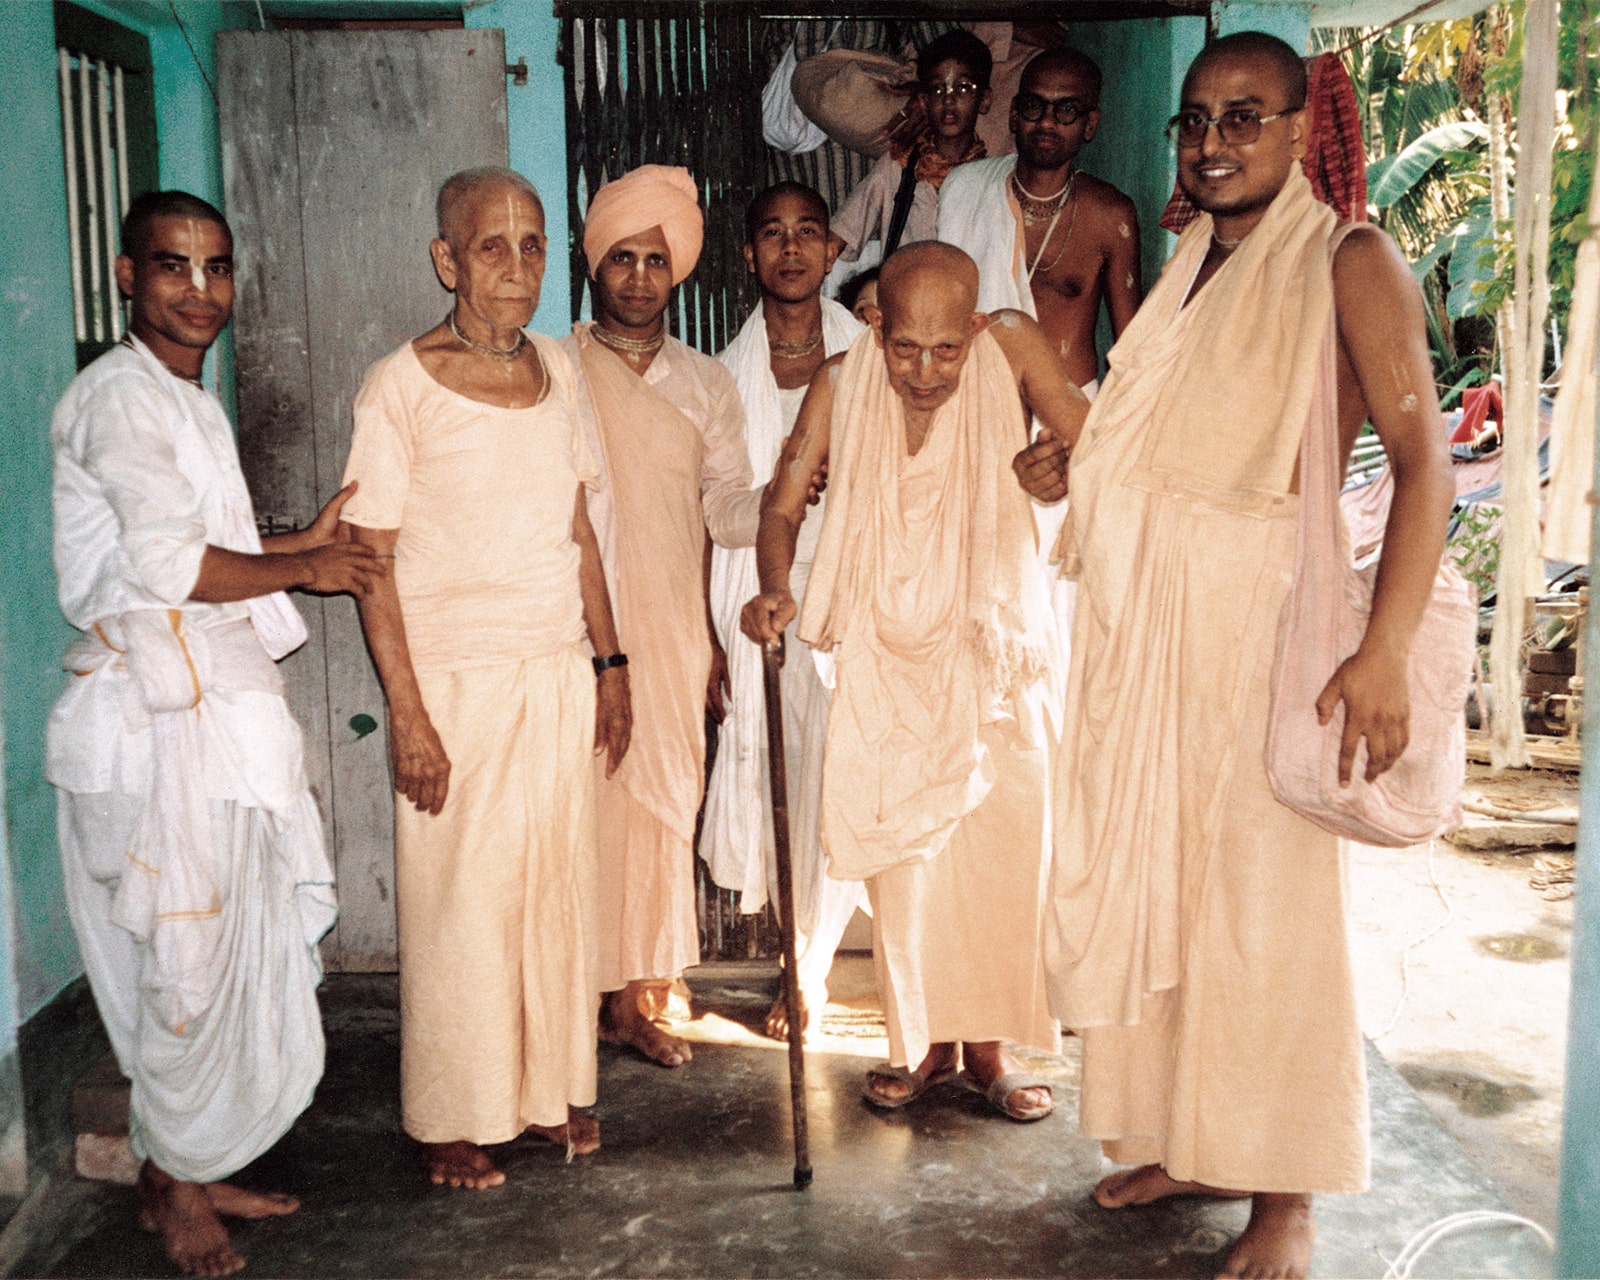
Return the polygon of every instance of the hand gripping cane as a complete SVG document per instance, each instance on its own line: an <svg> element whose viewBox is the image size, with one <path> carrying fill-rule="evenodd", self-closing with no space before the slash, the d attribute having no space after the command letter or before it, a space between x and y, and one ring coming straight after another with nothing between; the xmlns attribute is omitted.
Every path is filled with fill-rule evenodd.
<svg viewBox="0 0 1600 1280"><path fill-rule="evenodd" d="M804 1025L798 978L795 922L780 681L783 649L782 641L763 646L765 700L769 757L769 773L778 883L778 903L784 963L782 978L787 1013L791 1106L795 1150L794 1185L798 1191L809 1187L813 1174L809 1160L805 1087Z"/></svg>

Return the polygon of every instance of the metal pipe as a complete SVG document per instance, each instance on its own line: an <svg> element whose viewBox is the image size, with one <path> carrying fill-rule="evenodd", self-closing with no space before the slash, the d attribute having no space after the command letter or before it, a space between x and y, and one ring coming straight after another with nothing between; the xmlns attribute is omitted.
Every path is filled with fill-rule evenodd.
<svg viewBox="0 0 1600 1280"><path fill-rule="evenodd" d="M110 75L106 62L95 63L97 120L101 163L102 207L105 235L105 258L107 277L106 310L111 340L121 339L121 313L115 267L117 252L117 229L119 202L116 194L111 141L110 98Z"/></svg>
<svg viewBox="0 0 1600 1280"><path fill-rule="evenodd" d="M76 341L83 342L87 337L87 324L81 251L80 216L76 145L73 127L71 54L64 47L58 50L59 72L65 158L69 245Z"/></svg>
<svg viewBox="0 0 1600 1280"><path fill-rule="evenodd" d="M91 117L91 65L88 57L79 57L79 121L85 173L83 188L86 209L84 221L88 239L87 259L89 268L88 300L91 307L92 335L96 342L105 341L104 315L101 300L102 289L99 238L98 186L94 172L94 132Z"/></svg>

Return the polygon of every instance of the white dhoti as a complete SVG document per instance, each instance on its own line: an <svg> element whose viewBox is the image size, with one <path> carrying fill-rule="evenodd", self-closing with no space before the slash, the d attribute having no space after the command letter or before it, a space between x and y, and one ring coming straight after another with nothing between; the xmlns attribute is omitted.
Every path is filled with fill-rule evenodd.
<svg viewBox="0 0 1600 1280"><path fill-rule="evenodd" d="M277 673L246 620L214 632L206 690L194 709L147 713L125 662L90 638L77 643L67 661L77 671L50 724L50 775L56 785L65 891L85 970L121 1069L132 1084L130 1124L134 1152L180 1180L206 1182L226 1178L270 1148L308 1105L323 1069L324 1041L315 991L322 974L316 944L337 914L320 818L303 774L300 733L274 684ZM167 809L158 819L193 838L174 860L153 863L148 852L152 803ZM194 732L189 758L156 762L163 717L181 717ZM139 884L178 878L196 895L188 899L145 896ZM225 655L237 645L256 650L239 690Z"/></svg>
<svg viewBox="0 0 1600 1280"><path fill-rule="evenodd" d="M758 913L775 893L776 879L761 652L738 631L739 611L759 590L753 548L714 548L710 589L711 613L728 656L731 710L720 729L699 847L715 884L740 893L740 910ZM842 935L865 895L859 881L837 881L827 874L822 851L820 809L824 745L831 692L818 667L819 660L791 623L786 634L786 656L781 681L799 980L809 1005L825 1001L827 976ZM779 389L772 373L764 308L758 307L719 358L732 374L746 409L746 442L753 474L762 481L770 478L807 388ZM803 525L789 582L795 599L803 599L826 504L825 496ZM828 355L847 349L863 328L837 302L822 300L822 326Z"/></svg>

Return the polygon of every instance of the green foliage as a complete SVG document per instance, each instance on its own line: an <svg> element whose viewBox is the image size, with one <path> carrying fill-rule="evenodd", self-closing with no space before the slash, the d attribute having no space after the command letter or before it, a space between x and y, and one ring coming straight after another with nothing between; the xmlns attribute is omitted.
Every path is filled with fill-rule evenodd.
<svg viewBox="0 0 1600 1280"><path fill-rule="evenodd" d="M1503 509L1484 502L1460 511L1457 527L1447 545L1447 549L1465 577L1476 586L1480 601L1494 594L1501 552L1499 530Z"/></svg>

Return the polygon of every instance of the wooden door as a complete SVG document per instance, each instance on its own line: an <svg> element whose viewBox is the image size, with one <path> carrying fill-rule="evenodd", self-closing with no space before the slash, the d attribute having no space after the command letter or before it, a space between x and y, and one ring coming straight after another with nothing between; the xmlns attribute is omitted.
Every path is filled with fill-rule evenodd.
<svg viewBox="0 0 1600 1280"><path fill-rule="evenodd" d="M225 199L236 238L235 339L240 451L263 532L302 527L339 487L350 439L352 404L367 365L437 323L450 305L426 255L434 230L434 197L442 179L467 166L507 164L504 40L500 30L223 32L216 39ZM334 857L342 915L323 948L330 970L392 970L396 965L391 787L384 702L350 597L298 597L312 638L283 665L293 709L307 735L307 763Z"/></svg>

